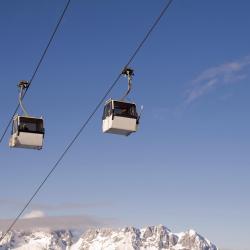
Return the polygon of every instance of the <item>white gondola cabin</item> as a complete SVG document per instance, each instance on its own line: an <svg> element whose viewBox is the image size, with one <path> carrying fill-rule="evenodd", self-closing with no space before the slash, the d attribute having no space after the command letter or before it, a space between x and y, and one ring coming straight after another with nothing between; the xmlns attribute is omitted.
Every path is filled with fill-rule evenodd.
<svg viewBox="0 0 250 250"><path fill-rule="evenodd" d="M12 131L11 137L9 142L9 146L11 147L20 148L37 149L38 150L42 149L45 130L44 129L44 122L42 118L38 118L26 116L22 116L16 115L13 120Z"/></svg>
<svg viewBox="0 0 250 250"><path fill-rule="evenodd" d="M134 103L127 102L110 99L106 103L104 108L102 120L103 120L102 129L104 133L109 133L123 135L127 136L134 132L138 131L137 130L138 125L139 121L139 117L137 113L136 106Z"/></svg>

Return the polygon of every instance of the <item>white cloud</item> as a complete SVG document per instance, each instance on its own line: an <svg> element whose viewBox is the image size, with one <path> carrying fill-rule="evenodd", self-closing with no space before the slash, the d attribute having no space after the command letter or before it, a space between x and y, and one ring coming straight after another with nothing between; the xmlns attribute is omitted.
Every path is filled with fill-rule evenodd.
<svg viewBox="0 0 250 250"><path fill-rule="evenodd" d="M212 79L208 81L202 85L198 87L194 87L189 93L186 101L189 103L193 101L206 93L217 83L218 83L218 79Z"/></svg>
<svg viewBox="0 0 250 250"><path fill-rule="evenodd" d="M238 82L244 79L249 75L250 69L250 55L237 61L230 62L214 67L208 69L200 73L192 82L192 86L187 92L186 99L186 103L190 103L199 98L220 85L229 83L234 82Z"/></svg>
<svg viewBox="0 0 250 250"><path fill-rule="evenodd" d="M84 230L89 228L102 227L107 227L117 225L118 221L112 218L100 218L95 216L83 215L73 215L69 216L48 216L32 218L27 219L23 218L18 220L13 229L20 230L29 230L43 228L52 229L56 230L57 229L79 229ZM0 219L0 230L6 230L13 221L13 219Z"/></svg>
<svg viewBox="0 0 250 250"><path fill-rule="evenodd" d="M23 219L29 219L38 218L42 218L46 216L44 212L40 210L32 210L32 211L28 213L23 216Z"/></svg>

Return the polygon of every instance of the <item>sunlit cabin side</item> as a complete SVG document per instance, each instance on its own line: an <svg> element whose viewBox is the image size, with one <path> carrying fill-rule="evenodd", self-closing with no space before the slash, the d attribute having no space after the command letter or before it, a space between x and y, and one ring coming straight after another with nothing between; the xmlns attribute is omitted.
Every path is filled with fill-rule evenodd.
<svg viewBox="0 0 250 250"><path fill-rule="evenodd" d="M12 131L11 137L9 142L9 146L12 147L20 148L35 149L39 150L42 149L45 130L44 132L44 122L42 118L29 117L16 115L13 120Z"/></svg>
<svg viewBox="0 0 250 250"><path fill-rule="evenodd" d="M136 109L136 105L133 103L126 102L122 101L118 101L110 99L106 103L104 109L102 120L103 120L103 124L102 129L104 133L109 133L123 135L127 136L131 134L132 133L137 131L138 123L138 115Z"/></svg>

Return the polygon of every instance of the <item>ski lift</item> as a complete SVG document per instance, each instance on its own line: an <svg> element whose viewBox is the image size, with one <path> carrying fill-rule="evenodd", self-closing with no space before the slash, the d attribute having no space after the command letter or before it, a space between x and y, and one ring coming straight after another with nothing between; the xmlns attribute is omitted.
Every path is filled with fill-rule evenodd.
<svg viewBox="0 0 250 250"><path fill-rule="evenodd" d="M140 115L138 115L135 103L131 102L123 101L127 96L131 90L132 84L132 77L134 74L133 70L129 68L125 68L122 73L124 75L128 78L128 89L124 96L123 96L121 100L117 100L109 99L105 104L102 120L103 120L102 129L104 133L109 133L128 136L132 133L137 131L139 123Z"/></svg>
<svg viewBox="0 0 250 250"><path fill-rule="evenodd" d="M9 143L9 147L20 148L36 149L38 150L42 149L44 136L45 132L44 127L44 122L42 117L38 118L29 116L24 107L22 102L24 95L24 90L25 90L29 87L29 83L26 81L21 81L18 86L20 88L19 99L20 106L24 114L25 115L18 115L17 113L13 119L11 137Z"/></svg>

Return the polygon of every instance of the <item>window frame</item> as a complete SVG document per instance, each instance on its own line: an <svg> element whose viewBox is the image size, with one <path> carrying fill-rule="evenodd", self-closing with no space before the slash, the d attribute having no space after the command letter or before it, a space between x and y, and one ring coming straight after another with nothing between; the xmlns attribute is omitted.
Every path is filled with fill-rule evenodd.
<svg viewBox="0 0 250 250"><path fill-rule="evenodd" d="M134 103L130 103L119 101L112 101L114 102L113 107L113 115L116 116L128 118L135 119L139 118L136 110L136 105ZM126 109L126 112L122 113L117 113L116 110L117 108L117 110ZM133 110L133 112L131 112L131 107ZM133 113L135 114L132 114Z"/></svg>
<svg viewBox="0 0 250 250"><path fill-rule="evenodd" d="M19 117L18 126L18 132L31 133L39 134L43 134L43 136L45 132L44 130L43 119L41 118L22 117ZM29 125L27 130L22 128L22 124L26 124L25 123L33 125L35 125L35 129L29 129Z"/></svg>

